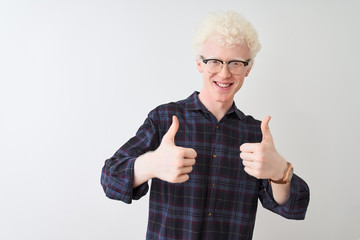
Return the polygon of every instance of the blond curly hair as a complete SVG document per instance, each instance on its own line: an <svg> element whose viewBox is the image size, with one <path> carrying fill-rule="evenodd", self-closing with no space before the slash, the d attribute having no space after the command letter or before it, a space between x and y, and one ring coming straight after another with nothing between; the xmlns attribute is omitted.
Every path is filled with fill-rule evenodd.
<svg viewBox="0 0 360 240"><path fill-rule="evenodd" d="M202 45L210 38L215 38L222 46L231 47L245 43L246 43L250 50L251 59L253 60L261 48L261 44L259 43L257 31L253 27L249 21L248 21L239 14L230 10L229 12L218 12L210 13L200 24L193 38L192 43L192 47L194 51L195 55L199 55Z"/></svg>

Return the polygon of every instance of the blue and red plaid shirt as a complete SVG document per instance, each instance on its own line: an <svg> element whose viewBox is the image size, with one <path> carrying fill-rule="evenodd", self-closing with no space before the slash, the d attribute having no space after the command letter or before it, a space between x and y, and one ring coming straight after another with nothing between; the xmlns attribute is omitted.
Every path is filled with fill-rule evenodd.
<svg viewBox="0 0 360 240"><path fill-rule="evenodd" d="M190 97L184 100L159 106L149 113L148 117L132 139L123 145L113 156L105 162L102 172L101 182L107 197L129 203L134 199L139 199L147 193L149 188L147 182L133 189L133 174L134 162L137 157L149 151L156 150L172 122L172 116L176 115L179 120L180 126L175 138L175 145L194 149L197 153L196 163L188 181L179 184L169 183L156 178L151 180L149 215L147 233L147 239L164 239L168 240L177 239L252 239L258 202L258 198L264 207L286 218L293 219L304 219L309 201L309 189L306 183L296 175L291 180L291 198L286 204L278 205L273 199L271 187L266 179L260 180L247 174L240 158L240 144L261 142L262 136L259 121L250 116L245 116L234 104L225 116L218 122L214 115L208 111L198 98L198 93L194 92Z"/></svg>

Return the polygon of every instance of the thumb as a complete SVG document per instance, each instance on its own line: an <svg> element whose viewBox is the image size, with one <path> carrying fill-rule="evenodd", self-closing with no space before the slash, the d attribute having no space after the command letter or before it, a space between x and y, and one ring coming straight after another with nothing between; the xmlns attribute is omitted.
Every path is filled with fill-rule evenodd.
<svg viewBox="0 0 360 240"><path fill-rule="evenodd" d="M175 143L175 136L179 128L179 123L178 118L174 115L172 118L172 123L166 134L163 136L163 140L169 141L173 143Z"/></svg>
<svg viewBox="0 0 360 240"><path fill-rule="evenodd" d="M272 141L272 137L269 127L269 122L271 118L271 116L268 116L262 121L261 126L262 138L262 142Z"/></svg>

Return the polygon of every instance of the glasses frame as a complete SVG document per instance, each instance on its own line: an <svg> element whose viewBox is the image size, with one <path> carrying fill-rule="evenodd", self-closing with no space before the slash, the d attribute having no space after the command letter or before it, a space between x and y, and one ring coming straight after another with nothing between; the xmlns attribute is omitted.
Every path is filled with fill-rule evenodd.
<svg viewBox="0 0 360 240"><path fill-rule="evenodd" d="M199 56L203 63L207 65L208 61L213 60L214 60L218 61L222 63L221 70L223 67L225 62L227 65L228 67L230 63L235 62L240 62L244 64L244 67L248 66L251 59L250 59L247 61L238 60L224 61L218 59L212 58L208 59L204 59L203 56L199 55L201 56Z"/></svg>

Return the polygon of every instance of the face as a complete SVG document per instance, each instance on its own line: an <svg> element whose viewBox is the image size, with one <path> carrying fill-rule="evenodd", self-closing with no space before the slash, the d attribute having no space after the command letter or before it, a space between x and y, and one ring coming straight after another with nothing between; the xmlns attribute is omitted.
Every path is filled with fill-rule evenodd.
<svg viewBox="0 0 360 240"><path fill-rule="evenodd" d="M209 73L205 64L201 60L197 59L197 67L199 72L203 74L203 84L201 94L205 101L212 102L212 103L217 102L225 104L232 104L234 96L241 87L244 81L244 78L247 77L251 69L251 64L245 67L244 73L238 74L234 74L230 73L225 62L221 71L217 73ZM250 51L246 44L240 45L230 48L220 45L216 40L210 39L206 41L201 50L201 55L205 59L218 59L224 61L239 60L246 61L250 59Z"/></svg>

